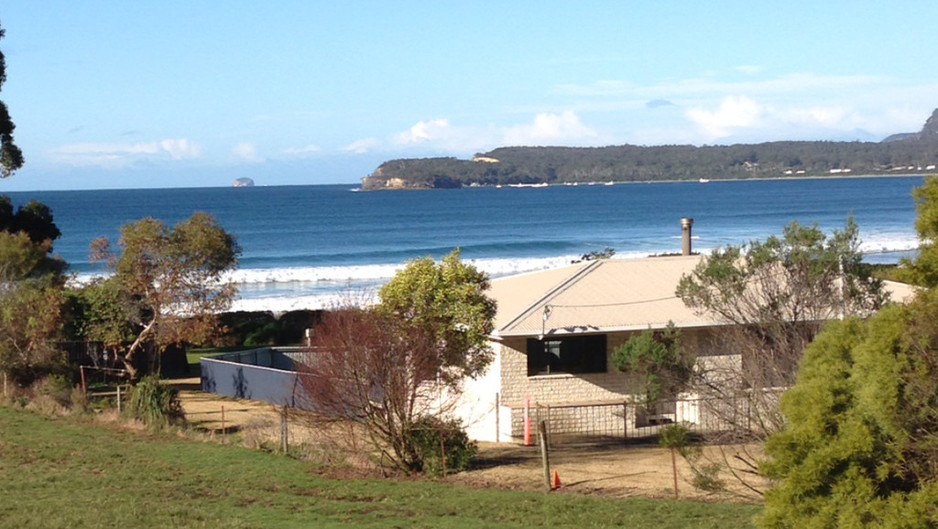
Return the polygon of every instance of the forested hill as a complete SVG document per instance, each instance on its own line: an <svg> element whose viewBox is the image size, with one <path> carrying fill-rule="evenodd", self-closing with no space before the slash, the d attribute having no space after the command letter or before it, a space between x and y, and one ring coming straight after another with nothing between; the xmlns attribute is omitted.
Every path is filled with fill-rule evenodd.
<svg viewBox="0 0 938 529"><path fill-rule="evenodd" d="M362 189L458 188L462 186L657 181L668 180L731 179L821 176L912 174L934 172L938 163L938 108L918 133L896 134L879 142L788 141L722 146L669 145L648 147L628 145L588 148L562 147L505 147L475 155L472 160L449 158L401 159L384 162L370 175L362 179Z"/></svg>

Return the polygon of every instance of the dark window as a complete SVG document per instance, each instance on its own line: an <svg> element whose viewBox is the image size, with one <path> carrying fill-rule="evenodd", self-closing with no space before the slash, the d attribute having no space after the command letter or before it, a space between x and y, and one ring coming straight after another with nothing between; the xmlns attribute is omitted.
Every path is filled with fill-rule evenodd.
<svg viewBox="0 0 938 529"><path fill-rule="evenodd" d="M547 338L543 340L533 339L527 339L527 367L529 376L560 373L600 373L607 372L606 335L589 335L585 336Z"/></svg>

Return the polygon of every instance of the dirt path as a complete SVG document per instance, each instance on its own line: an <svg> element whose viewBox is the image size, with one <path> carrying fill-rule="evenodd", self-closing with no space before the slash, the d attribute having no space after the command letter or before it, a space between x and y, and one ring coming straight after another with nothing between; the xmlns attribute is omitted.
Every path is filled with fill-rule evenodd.
<svg viewBox="0 0 938 529"><path fill-rule="evenodd" d="M668 450L653 446L554 446L550 452L551 471L557 470L562 492L618 497L636 496L662 498L674 497L671 457ZM173 381L180 390L180 398L190 426L203 430L218 438L235 440L253 448L264 446L275 447L279 446L281 422L280 410L270 404L204 393L199 390L199 378ZM473 470L449 476L446 481L473 486L536 491L545 489L543 470L539 448L515 443L479 443L480 450ZM703 500L738 499L740 494L753 498L729 476L722 476L735 492L715 495L695 490L690 483L692 472L686 462L679 457L677 461L679 478L678 485L680 497ZM305 443L315 438L315 434L299 420L291 418L288 422L290 443Z"/></svg>

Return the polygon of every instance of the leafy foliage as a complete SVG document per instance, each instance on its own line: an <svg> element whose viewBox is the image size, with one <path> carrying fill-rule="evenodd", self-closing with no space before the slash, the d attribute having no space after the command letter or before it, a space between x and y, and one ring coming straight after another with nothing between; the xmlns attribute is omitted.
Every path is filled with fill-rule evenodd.
<svg viewBox="0 0 938 529"><path fill-rule="evenodd" d="M61 330L65 261L51 256L53 240L60 234L52 219L51 211L43 204L31 202L14 213L8 196L0 196L0 371L12 376L13 381L24 386L48 374L63 371L64 362L52 342Z"/></svg>
<svg viewBox="0 0 938 529"><path fill-rule="evenodd" d="M916 202L917 215L915 225L920 242L917 256L913 259L904 258L900 262L899 275L901 279L914 284L930 288L938 286L938 177L934 176L925 179L923 185L915 189L913 194Z"/></svg>
<svg viewBox="0 0 938 529"><path fill-rule="evenodd" d="M153 429L160 429L167 426L180 423L184 420L185 415L178 397L178 391L172 386L161 384L158 376L149 375L142 378L132 389L127 410L128 415L143 422Z"/></svg>
<svg viewBox="0 0 938 529"><path fill-rule="evenodd" d="M20 285L3 293L0 297L0 371L9 374L14 382L22 386L26 386L48 374L65 372L65 363L63 355L57 349L51 339L59 334L61 322L62 290L57 288Z"/></svg>
<svg viewBox="0 0 938 529"><path fill-rule="evenodd" d="M808 349L796 385L782 397L781 406L790 426L770 438L765 449L770 458L761 469L779 483L766 494L766 511L760 523L764 527L843 526L889 527L933 527L938 521L938 437L938 323L938 292L929 292L907 306L889 306L865 323L857 318L831 324Z"/></svg>
<svg viewBox="0 0 938 529"><path fill-rule="evenodd" d="M817 333L822 322L847 315L867 315L879 308L886 300L881 281L873 278L871 268L863 264L858 242L858 226L849 218L844 230L835 230L829 238L815 225L809 227L793 222L784 228L782 237L771 236L765 242L755 241L743 246L731 246L717 250L702 260L693 273L682 278L675 293L689 306L700 312L710 314L730 325L734 349L742 353L745 372L740 373L744 385L753 389L793 384L798 362L804 349Z"/></svg>
<svg viewBox="0 0 938 529"><path fill-rule="evenodd" d="M681 333L671 322L668 327L662 331L646 330L639 334L631 337L613 351L612 362L621 371L635 375L640 387L639 392L647 406L651 406L662 397L674 398L690 382L695 362L695 357L692 352L681 347L680 342Z"/></svg>
<svg viewBox="0 0 938 529"><path fill-rule="evenodd" d="M157 219L145 218L122 227L119 243L123 250L120 255L110 254L108 239L100 238L92 242L92 252L96 260L106 260L114 271L113 284L102 283L94 286L102 290L92 296L92 323L86 326L86 338L114 343L122 335L124 324L129 322L133 329L133 341L122 356L125 367L133 376L137 373L133 357L149 343L162 348L171 343L192 342L198 343L209 339L217 329L216 315L229 307L235 293L235 286L227 281L224 274L235 266L240 249L233 236L216 224L214 218L205 213L197 212L171 229Z"/></svg>
<svg viewBox="0 0 938 529"><path fill-rule="evenodd" d="M441 376L446 380L457 380L463 377L472 377L484 371L493 358L486 339L492 330L496 303L484 294L489 287L486 274L460 261L460 253L457 248L444 257L439 265L430 257L413 260L380 289L378 310L405 320L412 326L433 338L440 362Z"/></svg>
<svg viewBox="0 0 938 529"><path fill-rule="evenodd" d="M336 419L338 423L355 422L366 430L369 446L397 468L406 472L423 471L429 466L428 438L419 432L433 425L437 448L433 454L439 454L440 432L444 433L444 442L462 443L455 424L445 419L452 410L462 380L482 373L493 357L485 339L493 324L494 304L484 293L488 286L487 277L472 266L460 263L458 251L454 251L437 264L430 258L412 261L381 289L379 305L368 309L352 305L325 312L316 330L312 349L300 363L304 372L303 388L323 420ZM453 461L447 462L447 468L458 468L467 450L454 445Z"/></svg>
<svg viewBox="0 0 938 529"><path fill-rule="evenodd" d="M0 178L6 178L10 176L23 165L24 161L21 150L15 145L13 137L13 132L15 128L6 105L3 101L0 101ZM1 50L0 52L0 91L2 91L2 86L6 80L5 62L5 58ZM0 27L0 38L1 40L6 32Z"/></svg>
<svg viewBox="0 0 938 529"><path fill-rule="evenodd" d="M930 288L919 292L909 305L889 305L867 320L853 318L829 324L806 350L796 384L781 397L781 409L786 419L786 428L772 435L766 443L767 459L760 470L777 483L766 495L766 508L758 523L764 528L809 527L935 527L938 523L938 338L938 289L933 288L934 229L938 202L938 180L930 179L915 193L919 215L916 225L924 246L916 260L905 262L908 274Z"/></svg>
<svg viewBox="0 0 938 529"><path fill-rule="evenodd" d="M459 420L446 420L433 416L427 415L416 420L407 433L413 443L421 469L425 474L434 475L463 471L469 468L470 459L479 451L477 445L469 439Z"/></svg>
<svg viewBox="0 0 938 529"><path fill-rule="evenodd" d="M592 251L582 255L579 259L572 261L574 263L578 263L583 261L587 261L608 259L612 258L615 254L615 248L607 247L602 250Z"/></svg>

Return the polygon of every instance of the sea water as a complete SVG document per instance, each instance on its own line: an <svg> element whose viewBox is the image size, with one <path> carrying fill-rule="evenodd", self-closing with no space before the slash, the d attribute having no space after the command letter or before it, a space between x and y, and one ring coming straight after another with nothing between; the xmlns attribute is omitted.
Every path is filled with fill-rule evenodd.
<svg viewBox="0 0 938 529"><path fill-rule="evenodd" d="M426 191L358 192L353 185L22 192L8 193L16 206L34 198L49 206L62 233L54 251L68 261L79 282L107 270L88 261L89 244L95 237L107 236L115 247L121 225L150 215L171 225L199 210L212 214L227 231L236 235L243 252L232 278L241 285L236 310L283 310L325 307L344 295L372 292L411 259L424 256L440 257L458 246L463 257L494 277L564 265L586 253L613 248L618 259L681 251L681 217L693 217L693 250L706 253L716 247L767 238L792 221L817 225L826 232L843 227L850 214L857 221L868 262L892 262L917 247L912 190L923 182L921 177L802 179L560 186L533 188L492 187Z"/></svg>

